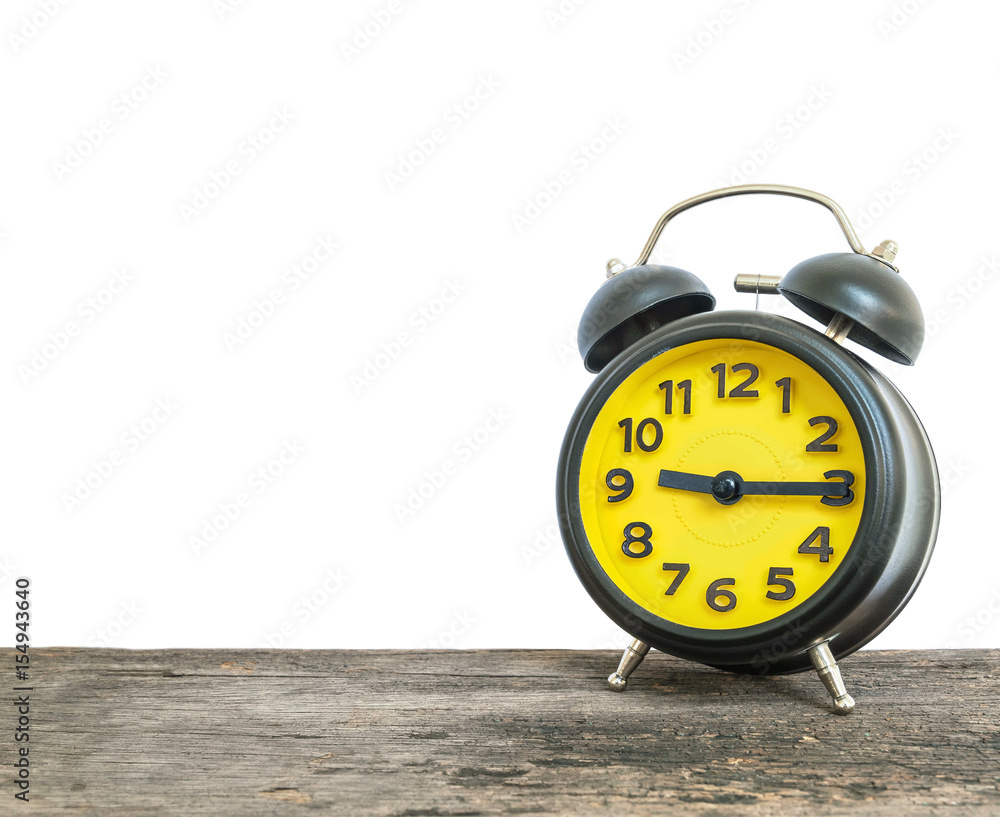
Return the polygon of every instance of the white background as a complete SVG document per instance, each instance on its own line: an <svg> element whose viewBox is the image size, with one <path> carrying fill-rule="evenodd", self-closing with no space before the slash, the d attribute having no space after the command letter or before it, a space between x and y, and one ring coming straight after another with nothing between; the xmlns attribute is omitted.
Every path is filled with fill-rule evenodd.
<svg viewBox="0 0 1000 817"><path fill-rule="evenodd" d="M869 248L888 237L900 242L899 266L923 304L930 334L916 367L904 368L866 353L910 398L934 442L946 487L936 556L913 602L874 647L1000 646L994 490L997 449L993 389L997 292L997 6L983 2L702 3L510 2L490 6L453 0L305 3L195 1L164 3L19 1L3 4L0 51L0 233L3 441L0 595L11 603L17 574L34 581L33 639L37 644L133 647L613 647L626 640L588 598L571 569L555 530L554 468L566 423L589 381L574 347L577 322L612 256L634 261L660 213L682 198L731 183L779 182L823 191L844 206ZM755 197L727 200L689 212L669 225L653 259L690 269L710 284L722 309L754 306L731 290L735 272L780 274L810 255L848 249L832 216L806 201ZM421 486L426 499L412 514L399 513Z"/></svg>

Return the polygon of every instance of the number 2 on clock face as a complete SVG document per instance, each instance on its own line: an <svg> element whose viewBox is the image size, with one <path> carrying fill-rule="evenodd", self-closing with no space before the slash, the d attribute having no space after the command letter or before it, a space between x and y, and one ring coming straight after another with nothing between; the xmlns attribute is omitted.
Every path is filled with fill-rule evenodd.
<svg viewBox="0 0 1000 817"><path fill-rule="evenodd" d="M591 428L582 457L580 482L581 514L589 543L604 571L627 596L656 615L685 626L712 629L752 626L785 614L815 594L831 576L852 545L860 521L865 492L865 464L859 434L842 400L832 385L800 359L773 346L747 341L720 339L695 342L657 355L626 377L605 402Z"/></svg>

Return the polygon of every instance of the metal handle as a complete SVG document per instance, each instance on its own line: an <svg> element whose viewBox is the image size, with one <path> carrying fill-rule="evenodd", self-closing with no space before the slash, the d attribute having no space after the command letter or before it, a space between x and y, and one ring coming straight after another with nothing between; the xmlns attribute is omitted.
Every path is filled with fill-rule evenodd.
<svg viewBox="0 0 1000 817"><path fill-rule="evenodd" d="M766 184L757 185L743 185L723 188L701 194L683 201L669 209L658 220L639 258L633 266L643 265L647 262L663 229L672 218L682 212L700 204L725 197L748 194L766 194L790 196L810 200L824 206L833 213L853 250L857 253L868 254L842 208L830 198L820 193L797 187Z"/></svg>

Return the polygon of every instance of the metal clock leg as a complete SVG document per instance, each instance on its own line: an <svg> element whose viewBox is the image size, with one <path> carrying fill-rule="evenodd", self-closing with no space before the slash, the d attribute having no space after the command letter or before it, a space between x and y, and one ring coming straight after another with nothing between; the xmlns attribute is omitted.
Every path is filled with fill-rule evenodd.
<svg viewBox="0 0 1000 817"><path fill-rule="evenodd" d="M844 715L849 714L855 706L855 702L852 696L847 693L838 665L829 647L828 642L824 642L808 650L812 663L822 681L833 699L836 714Z"/></svg>
<svg viewBox="0 0 1000 817"><path fill-rule="evenodd" d="M609 676L608 683L611 690L619 692L625 691L627 687L627 680L634 670L639 666L650 649L649 645L638 639L634 639L624 652L616 672Z"/></svg>

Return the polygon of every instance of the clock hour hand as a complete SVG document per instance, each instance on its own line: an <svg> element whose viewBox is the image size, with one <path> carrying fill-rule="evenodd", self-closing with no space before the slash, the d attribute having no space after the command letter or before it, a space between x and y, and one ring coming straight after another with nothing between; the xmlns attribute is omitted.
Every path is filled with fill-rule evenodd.
<svg viewBox="0 0 1000 817"><path fill-rule="evenodd" d="M715 477L705 476L670 470L660 470L658 483L660 487L703 493L712 494Z"/></svg>
<svg viewBox="0 0 1000 817"><path fill-rule="evenodd" d="M812 496L841 498L849 496L850 490L847 482L792 482L770 481L746 481L734 471L724 471L713 477L662 469L659 474L658 486L708 494L723 502L734 502L744 495L803 496Z"/></svg>

